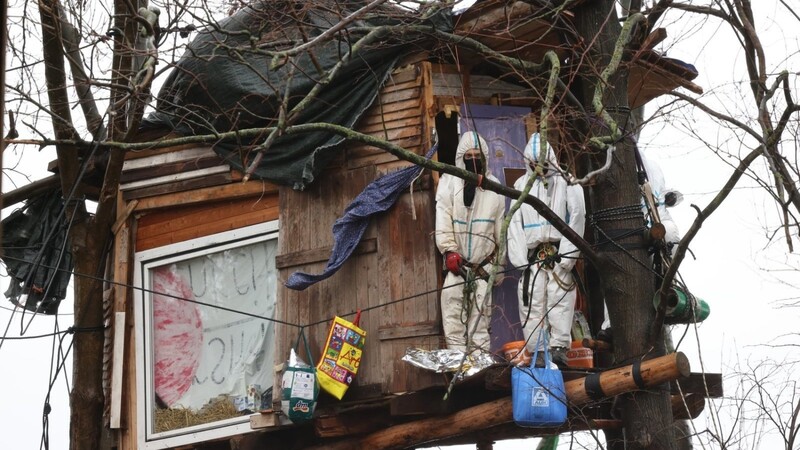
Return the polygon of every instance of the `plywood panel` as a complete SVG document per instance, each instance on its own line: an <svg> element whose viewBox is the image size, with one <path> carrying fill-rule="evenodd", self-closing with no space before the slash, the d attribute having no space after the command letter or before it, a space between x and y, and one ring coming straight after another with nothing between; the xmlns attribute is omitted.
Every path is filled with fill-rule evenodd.
<svg viewBox="0 0 800 450"><path fill-rule="evenodd" d="M167 195L175 193L180 193L210 187L230 184L231 182L237 180L234 176L235 172L229 171L222 171L217 173L200 176L192 178L162 183L123 191L123 198L127 201L149 197Z"/></svg>
<svg viewBox="0 0 800 450"><path fill-rule="evenodd" d="M204 178L210 175L221 173L229 173L231 169L226 165L218 165L216 166L182 172L178 172L150 177L143 178L138 180L120 184L119 189L125 191L166 184L197 178Z"/></svg>
<svg viewBox="0 0 800 450"><path fill-rule="evenodd" d="M223 166L222 161L217 155L203 158L197 158L189 160L172 162L166 162L152 166L148 166L127 170L123 170L120 180L122 184L173 174L183 173L194 170L205 169L219 166Z"/></svg>
<svg viewBox="0 0 800 450"><path fill-rule="evenodd" d="M277 195L269 195L260 199L250 198L224 202L216 202L186 207L155 211L141 217L138 222L136 245L136 250L140 251L238 228L277 219L278 215Z"/></svg>
<svg viewBox="0 0 800 450"><path fill-rule="evenodd" d="M218 186L195 189L189 192L161 195L139 200L135 208L138 212L157 209L177 207L203 203L250 198L256 199L269 195L278 195L278 185L257 180L251 180L246 183L234 183Z"/></svg>
<svg viewBox="0 0 800 450"><path fill-rule="evenodd" d="M136 159L147 158L154 156L167 154L190 149L198 148L198 144L187 144L176 146L138 150L130 150L125 153L125 161ZM164 138L173 138L179 136L173 136L169 135Z"/></svg>
<svg viewBox="0 0 800 450"><path fill-rule="evenodd" d="M153 154L149 155L145 153L139 154L133 159L129 159L134 156L130 153L126 154L126 160L123 165L123 173L142 168L153 168L161 165L183 161L188 161L216 156L216 153L209 147L195 147L189 148L175 147L161 149L159 154Z"/></svg>

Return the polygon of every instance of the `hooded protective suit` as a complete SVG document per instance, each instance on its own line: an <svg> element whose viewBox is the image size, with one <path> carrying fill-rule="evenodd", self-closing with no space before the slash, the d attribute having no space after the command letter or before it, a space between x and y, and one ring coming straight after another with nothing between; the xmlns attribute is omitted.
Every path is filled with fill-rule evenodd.
<svg viewBox="0 0 800 450"><path fill-rule="evenodd" d="M527 342L526 347L533 354L538 336L532 334L543 326L550 326L549 346L570 348L572 322L577 291L571 271L580 255L574 244L566 239L530 205L524 204L514 213L508 231L508 251L510 262L516 267L523 267L539 258L538 251L548 244L556 245L558 254L563 256L551 267L541 262L531 265L527 270L529 274L520 278L518 290L520 317ZM548 146L547 164L548 168L544 176L534 180L530 193L546 204L579 235L583 236L585 225L585 204L582 187L578 185L570 186L561 173L557 159ZM538 159L540 150L538 133L534 133L526 145L524 156L529 164L525 175L516 181L514 188L522 190L534 172L530 166ZM526 277L528 280L528 295L522 295ZM529 304L525 305L523 300L528 300Z"/></svg>
<svg viewBox="0 0 800 450"><path fill-rule="evenodd" d="M470 339L469 351L479 348L489 351L489 338L488 327L491 316L491 293L487 289L487 281L482 275L490 270L499 240L505 205L504 198L496 193L477 187L470 188L462 179L444 173L440 179L436 194L436 219L435 242L440 252L447 257L451 251L459 254L463 263L462 269L456 272L448 271L441 294L441 303L443 327L448 348L467 351L467 333L478 327ZM487 168L488 144L477 132L467 132L462 135L456 151L455 163L458 168L465 169L464 156L469 149L479 149L483 157L483 167ZM483 173L485 178L498 182L486 168ZM465 273L475 282L465 284ZM474 195L465 196L465 191L474 190ZM472 197L469 203L464 197Z"/></svg>
<svg viewBox="0 0 800 450"><path fill-rule="evenodd" d="M682 195L675 190L666 188L664 175L660 165L646 158L642 155L643 164L649 181L653 196L661 222L664 226L666 231L665 240L667 244L677 244L680 240L680 234L677 226L667 208L674 205L667 205L665 196L671 192L675 194L680 202ZM643 202L643 209L646 213L646 208Z"/></svg>
<svg viewBox="0 0 800 450"><path fill-rule="evenodd" d="M680 241L680 233L677 225L672 218L668 208L676 205L682 201L682 194L678 191L666 188L665 178L662 170L659 164L646 158L642 153L642 161L644 166L661 223L665 226L665 241L669 250ZM605 330L611 327L607 306L604 303L604 321L601 326L601 330ZM667 194L672 193L675 197L675 203L668 205L666 199ZM643 213L647 214L647 208L644 199L642 201L642 209ZM648 227L652 224L648 223Z"/></svg>

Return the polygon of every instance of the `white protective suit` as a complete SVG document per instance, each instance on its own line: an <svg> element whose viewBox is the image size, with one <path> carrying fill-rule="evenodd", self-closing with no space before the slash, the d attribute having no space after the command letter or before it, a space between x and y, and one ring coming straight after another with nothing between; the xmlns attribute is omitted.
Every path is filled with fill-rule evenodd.
<svg viewBox="0 0 800 450"><path fill-rule="evenodd" d="M435 242L440 252L444 255L448 252L459 252L470 271L481 265L486 272L490 270L499 240L505 205L504 198L496 193L477 187L471 207L464 206L464 180L448 174L442 174L436 193L436 219ZM443 327L448 348L467 351L467 331L471 332L478 323L470 342L469 351L479 348L489 351L489 322L491 318L491 291L487 289L487 281L477 277L474 286L474 294L464 302L464 277L447 271L441 295L441 303ZM469 149L480 148L484 158L484 177L496 182L496 178L489 173L487 165L488 155L488 144L477 132L468 132L463 134L457 148L455 162L457 167L465 170L464 155Z"/></svg>
<svg viewBox="0 0 800 450"><path fill-rule="evenodd" d="M672 192L676 194L679 202L682 198L681 194L673 189L667 189L664 174L659 164L648 159L642 154L642 161L644 166L661 223L665 226L665 241L667 245L676 245L680 240L680 235L678 227L672 218L666 203L665 197L667 193ZM611 327L607 306L604 303L604 321L600 329L603 330ZM642 199L642 212L647 215L647 208L644 199ZM651 224L648 221L648 228Z"/></svg>
<svg viewBox="0 0 800 450"><path fill-rule="evenodd" d="M672 218L665 201L666 194L670 192L678 192L671 189L667 189L663 172L657 163L649 160L642 155L642 159L656 205L661 222L664 226L666 231L665 240L667 244L677 244L680 240L680 234L677 226ZM643 203L643 210L646 214L646 208Z"/></svg>
<svg viewBox="0 0 800 450"><path fill-rule="evenodd" d="M530 307L523 304L523 289L525 277L521 277L518 288L519 310L527 348L532 354L536 349L537 335L532 333L540 331L539 326L549 326L550 331L549 346L570 348L572 323L577 292L575 282L571 271L580 255L574 244L566 239L530 205L523 204L512 218L508 231L508 251L510 262L516 267L526 266L529 262L529 250L532 255L541 244L552 243L558 245L558 254L565 255L550 269L539 263L530 266L528 293ZM548 170L544 178L538 178L531 187L530 195L537 197L547 205L579 235L583 237L585 225L585 203L582 186L576 185L570 186L560 171L557 159L548 146ZM525 148L524 157L530 163L539 159L539 133L534 133ZM534 173L529 165L525 175L516 181L514 187L521 191Z"/></svg>

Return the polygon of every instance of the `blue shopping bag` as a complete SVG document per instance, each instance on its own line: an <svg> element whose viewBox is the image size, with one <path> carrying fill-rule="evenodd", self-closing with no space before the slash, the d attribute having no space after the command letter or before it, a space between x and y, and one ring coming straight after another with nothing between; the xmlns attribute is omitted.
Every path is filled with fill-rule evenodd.
<svg viewBox="0 0 800 450"><path fill-rule="evenodd" d="M512 396L513 418L517 425L527 427L551 427L563 425L567 417L567 408L565 388L562 373L557 369L528 367L516 367L512 367ZM545 344L545 361L550 361L546 343ZM532 361L537 361L535 353Z"/></svg>

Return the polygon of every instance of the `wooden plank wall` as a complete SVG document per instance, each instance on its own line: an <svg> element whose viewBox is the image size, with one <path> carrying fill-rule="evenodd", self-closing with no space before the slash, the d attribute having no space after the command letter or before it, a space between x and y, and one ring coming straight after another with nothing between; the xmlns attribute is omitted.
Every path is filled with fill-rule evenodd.
<svg viewBox="0 0 800 450"><path fill-rule="evenodd" d="M239 174L231 169L210 147L182 146L128 153L123 168L120 187L124 200L129 201L136 199L192 190L212 186L228 184L242 178Z"/></svg>
<svg viewBox="0 0 800 450"><path fill-rule="evenodd" d="M388 390L395 393L419 390L429 386L439 385L444 382L442 377L410 365L400 360L408 347L432 349L443 348L438 290L440 286L438 256L433 239L435 220L433 189L402 195L390 214L380 218L377 223L379 250L377 289L380 303L398 302L380 308L380 328L377 336L381 343L383 377L389 383Z"/></svg>
<svg viewBox="0 0 800 450"><path fill-rule="evenodd" d="M361 247L335 275L302 291L290 290L281 284L296 270L314 274L323 272L333 243L331 227L347 205L375 176L375 167L368 167L325 174L302 193L285 187L280 190L280 219L279 256L275 259L279 270L278 306L275 317L290 324L309 327L304 330L313 354L308 358L302 348L298 349L306 362L317 363L332 319L336 314L353 320L351 313L377 300L373 286L377 257L377 251L375 227L370 227L363 238ZM361 385L372 381L375 374L374 367L379 367L379 352L370 351L370 338L378 333L373 311L362 314L361 325L367 332L367 350L362 359L358 380ZM282 363L289 356L289 350L295 342L300 331L298 327L278 324L277 331L276 364Z"/></svg>
<svg viewBox="0 0 800 450"><path fill-rule="evenodd" d="M133 251L130 247L132 243L136 252L172 243L278 219L278 196L276 187L260 182L251 182L247 184L236 183L228 186L170 194L133 201L128 203L120 202L118 209L121 214L133 211L138 218L134 223L133 217L120 216L118 220L120 224L116 234L114 253L115 263L114 278L120 285L129 284L132 278L132 265ZM120 402L121 418L118 440L120 449L139 449L137 442L136 366L135 323L130 289L117 286L114 290L115 302L114 311L126 313L127 323L114 323L114 327L125 326L125 342L122 355L114 354L113 358L123 358L123 374L121 380L111 380L122 384L122 398L115 400ZM130 243L135 228L135 240Z"/></svg>
<svg viewBox="0 0 800 450"><path fill-rule="evenodd" d="M491 102L492 98L500 96L506 102L533 101L535 93L532 89L521 87L517 85L485 75L470 75L468 67L451 65L431 64L430 66L433 94L436 99L439 109L444 109L449 105L459 105L465 102L476 104L487 104Z"/></svg>
<svg viewBox="0 0 800 450"><path fill-rule="evenodd" d="M429 180L416 187L415 194L405 193L391 210L370 224L359 248L335 275L300 292L280 287L277 316L288 323L304 325L321 322L304 330L312 345L313 360L318 361L333 316L352 313L359 309L372 308L361 315L361 325L367 332L366 348L357 379L357 384L346 397L415 390L443 383L440 376L419 370L400 360L408 347L439 348L441 332L438 293L437 257L432 235L434 221L432 188ZM346 207L368 184L382 174L408 164L381 150L362 145L353 145L346 150L346 156L341 167L328 169L307 191L299 192L286 188L280 188L279 278L284 281L296 270L317 274L324 269L333 242L331 229ZM375 104L358 125L357 130L389 141L417 153L425 153L431 128L428 107L432 103L429 63L418 63L401 68L394 72ZM276 364L284 361L300 330L290 326L279 326Z"/></svg>
<svg viewBox="0 0 800 450"><path fill-rule="evenodd" d="M188 147L141 152L130 156L123 174L126 188L121 195L136 217L134 251L140 251L280 218L278 269L281 282L296 270L317 274L324 269L333 244L331 227L350 202L376 177L408 164L383 151L363 145L352 145L304 192L257 182L244 185L205 148ZM372 222L355 255L332 277L300 292L278 286L277 319L296 325L310 325L306 329L316 363L332 317L371 307L362 316L362 325L368 332L367 347L354 391L380 393L413 391L444 383L440 376L414 368L400 360L408 347L438 348L442 346L439 303L440 261L432 237L434 226L434 183L429 173L424 173L413 194L406 191L392 209ZM455 67L419 62L397 69L356 129L420 154L429 149L438 102L445 86L455 89L451 98L455 105L465 98L455 93L471 89L469 78L463 82ZM277 330L276 364L284 361L300 330L296 326L278 325ZM497 82L488 90L516 92L520 89ZM484 96L485 87L475 89Z"/></svg>
<svg viewBox="0 0 800 450"><path fill-rule="evenodd" d="M139 217L137 224L136 251L142 251L226 231L278 219L278 197L275 192L261 197L253 197L231 200L222 199L188 206L180 206L156 210Z"/></svg>
<svg viewBox="0 0 800 450"><path fill-rule="evenodd" d="M424 85L423 81L425 62L399 68L390 77L372 107L365 115L356 128L357 131L383 139L411 151L423 154L422 143ZM356 144L346 149L346 168L350 169L396 161L397 157L370 146Z"/></svg>
<svg viewBox="0 0 800 450"><path fill-rule="evenodd" d="M381 150L362 145L352 145L304 192L260 182L239 183L241 175L233 172L206 148L184 147L131 153L124 169L118 223L122 224L116 243L118 258L129 259L135 252L280 218L278 269L280 283L296 270L317 274L324 269L333 244L331 227L347 206L373 179L408 164ZM347 315L365 307L360 324L368 331L367 346L355 386L345 399L365 393L372 395L413 391L444 384L444 378L400 361L408 347L443 348L439 299L441 261L433 242L435 177L425 172L412 193L407 190L390 211L373 220L353 257L333 276L303 291L292 291L279 284L276 317L289 324L304 325L313 353L312 364L318 360L333 315ZM420 154L430 148L435 115L444 104L457 105L465 100L488 103L483 96L503 92L517 95L521 90L496 81L492 87L472 89L469 77L463 78L454 66L441 66L419 61L397 69L356 129ZM134 358L125 358L123 412L120 442L125 448L136 448ZM276 363L283 363L298 334L298 326L277 325ZM127 289L116 290L115 310L128 312L125 353L133 356L135 347L130 327L134 326ZM119 260L116 265L119 280L131 280L127 265ZM125 236L135 237L129 247ZM472 99L473 91L483 97Z"/></svg>

